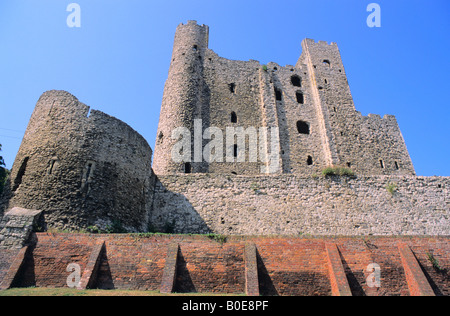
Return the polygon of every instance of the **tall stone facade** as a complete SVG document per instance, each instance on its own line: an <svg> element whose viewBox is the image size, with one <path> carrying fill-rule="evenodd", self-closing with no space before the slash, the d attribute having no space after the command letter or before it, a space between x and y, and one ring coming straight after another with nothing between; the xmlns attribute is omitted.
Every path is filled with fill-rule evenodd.
<svg viewBox="0 0 450 316"><path fill-rule="evenodd" d="M277 128L277 147L280 166L275 173L310 175L319 173L327 166L346 166L361 175L415 175L414 168L395 117L389 114L382 118L377 115L362 116L355 108L339 50L336 44L305 39L302 43L303 52L295 66L289 65L282 67L275 63L263 65L256 61L236 61L222 58L208 48L208 27L189 20L188 24L179 25L176 32L172 60L165 88L155 150L154 169L157 174L189 173L223 173L243 175L253 175L265 173L261 167L265 164L260 160L252 160L250 156L250 141L225 142L227 127L242 128L250 139L261 128ZM172 148L179 138L171 133L180 127L189 129L191 138L191 155L184 163L173 163ZM211 128L218 129L223 133L222 161L207 161L201 156L210 141ZM226 160L226 154L233 151L233 146L237 146L234 161ZM268 141L266 148L257 148L263 151L271 152ZM200 123L195 127L195 119Z"/></svg>
<svg viewBox="0 0 450 316"><path fill-rule="evenodd" d="M262 65L257 61L236 61L222 58L208 48L209 28L193 21L177 26L171 65L165 87L152 167L152 150L144 139L126 124L102 112L91 110L68 92L50 91L43 94L36 105L12 170L8 185L0 202L0 216L15 207L41 211L40 228L75 230L97 227L101 231L118 230L133 232L215 233L231 235L395 235L450 235L450 179L442 177L417 177L395 116L361 115L355 108L337 44L306 39L302 43L303 51L296 65L282 67L275 63ZM353 170L354 177L322 177L322 170L329 166L343 166ZM5 217L0 222L0 238L9 238L11 221ZM178 147L180 140L187 141L187 146ZM174 158L174 153L184 157L181 161ZM213 152L211 143L217 141ZM257 159L250 154L256 150ZM273 160L278 168L272 169Z"/></svg>

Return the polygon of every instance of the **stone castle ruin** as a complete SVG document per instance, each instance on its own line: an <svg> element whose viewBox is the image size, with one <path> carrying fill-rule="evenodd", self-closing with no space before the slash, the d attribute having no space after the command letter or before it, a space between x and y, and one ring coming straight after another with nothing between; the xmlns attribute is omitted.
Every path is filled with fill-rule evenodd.
<svg viewBox="0 0 450 316"><path fill-rule="evenodd" d="M257 61L234 61L220 57L208 48L209 27L190 21L177 27L171 64L165 88L152 165L152 150L144 138L126 124L104 113L93 110L66 91L48 91L41 96L32 115L0 202L0 290L16 287L79 288L152 290L162 292L245 293L249 295L299 295L348 296L449 295L450 177L417 177L395 116L361 115L355 108L337 45L307 39L302 42L303 51L295 66L262 65ZM71 281L72 274L74 266L78 267L79 281Z"/></svg>
<svg viewBox="0 0 450 316"><path fill-rule="evenodd" d="M6 219L9 209L18 208L42 211L41 230L50 228L75 231L95 228L104 232L118 227L125 232L214 233L232 235L449 235L449 195L450 179L442 177L417 177L395 116L362 115L355 108L339 50L336 44L305 39L302 43L303 51L296 64L283 67L275 63L262 65L257 61L233 61L219 56L208 48L209 28L194 21L179 25L176 31L172 59L165 87L152 167L152 150L144 138L126 124L104 113L90 109L69 93L62 91L48 91L41 96L32 115L12 170L9 182L3 196L0 212ZM188 159L177 161L173 158L173 149L181 139L172 134L178 128L185 128L189 147L183 147ZM322 171L329 166L340 166L351 170L351 176L322 176ZM256 150L272 160L251 159L251 139L255 134L259 141ZM211 150L211 139L219 140L222 135L223 140ZM260 130L269 132L266 141L262 143ZM216 159L205 159L203 154L208 150ZM275 158L277 169L268 168Z"/></svg>

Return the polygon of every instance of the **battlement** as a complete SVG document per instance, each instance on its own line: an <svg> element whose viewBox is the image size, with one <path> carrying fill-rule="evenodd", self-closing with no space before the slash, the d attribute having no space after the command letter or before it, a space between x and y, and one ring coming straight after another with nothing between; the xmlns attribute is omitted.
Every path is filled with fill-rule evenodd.
<svg viewBox="0 0 450 316"><path fill-rule="evenodd" d="M329 43L326 41L319 40L319 41L314 40L314 39L307 38L303 40L305 44L317 44L327 46L336 46L338 45L334 42L331 42Z"/></svg>

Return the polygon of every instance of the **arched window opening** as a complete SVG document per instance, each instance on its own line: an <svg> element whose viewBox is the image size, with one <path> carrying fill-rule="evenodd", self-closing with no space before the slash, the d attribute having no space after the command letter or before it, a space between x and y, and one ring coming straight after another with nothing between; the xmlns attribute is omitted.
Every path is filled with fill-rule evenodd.
<svg viewBox="0 0 450 316"><path fill-rule="evenodd" d="M298 75L294 75L291 77L291 81L292 85L297 87L301 87L301 79Z"/></svg>
<svg viewBox="0 0 450 316"><path fill-rule="evenodd" d="M309 166L313 165L313 160L312 156L308 156L307 161L307 165Z"/></svg>
<svg viewBox="0 0 450 316"><path fill-rule="evenodd" d="M330 67L331 64L329 60L325 59L324 61L323 59L323 64L328 67Z"/></svg>
<svg viewBox="0 0 450 316"><path fill-rule="evenodd" d="M235 93L236 84L234 83L230 83L228 86L231 93Z"/></svg>
<svg viewBox="0 0 450 316"><path fill-rule="evenodd" d="M235 112L231 112L231 123L237 123L237 116Z"/></svg>
<svg viewBox="0 0 450 316"><path fill-rule="evenodd" d="M303 121L298 121L297 124L297 129L300 134L310 134L310 128L309 124Z"/></svg>

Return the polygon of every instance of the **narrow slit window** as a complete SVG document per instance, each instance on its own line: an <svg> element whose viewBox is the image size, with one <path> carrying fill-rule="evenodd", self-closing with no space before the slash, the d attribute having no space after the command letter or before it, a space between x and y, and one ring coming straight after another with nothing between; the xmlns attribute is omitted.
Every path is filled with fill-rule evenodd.
<svg viewBox="0 0 450 316"><path fill-rule="evenodd" d="M298 91L297 93L296 91L296 98L298 103L300 104L304 104L304 96L302 92Z"/></svg>
<svg viewBox="0 0 450 316"><path fill-rule="evenodd" d="M300 134L310 134L310 128L309 124L303 121L298 121L297 124L297 129Z"/></svg>
<svg viewBox="0 0 450 316"><path fill-rule="evenodd" d="M230 92L234 94L236 90L235 90L236 88L236 84L235 83L231 83L228 85Z"/></svg>
<svg viewBox="0 0 450 316"><path fill-rule="evenodd" d="M384 161L380 159L379 162L380 162L380 166L383 170L385 167Z"/></svg>
<svg viewBox="0 0 450 316"><path fill-rule="evenodd" d="M394 162L395 168L397 170L399 170L399 165L397 161Z"/></svg>
<svg viewBox="0 0 450 316"><path fill-rule="evenodd" d="M233 154L236 159L238 156L238 146L236 143L233 148Z"/></svg>
<svg viewBox="0 0 450 316"><path fill-rule="evenodd" d="M235 112L231 112L231 123L237 123L237 114Z"/></svg>
<svg viewBox="0 0 450 316"><path fill-rule="evenodd" d="M87 170L85 175L85 179L86 183L88 182L91 176L92 169L93 165L92 163L88 163L87 168Z"/></svg>
<svg viewBox="0 0 450 316"><path fill-rule="evenodd" d="M52 161L51 159L49 163L48 172L47 170L48 175L51 175L53 172L55 168L55 164L57 163L57 159L52 159Z"/></svg>

